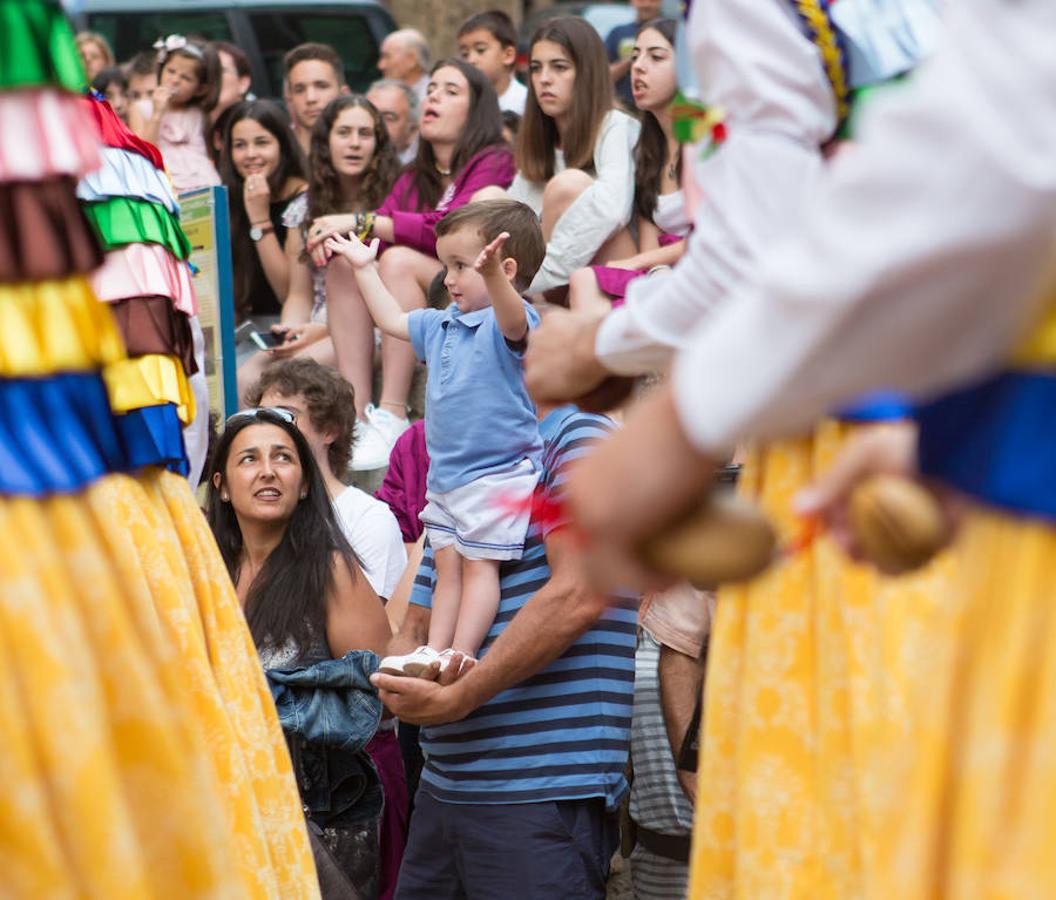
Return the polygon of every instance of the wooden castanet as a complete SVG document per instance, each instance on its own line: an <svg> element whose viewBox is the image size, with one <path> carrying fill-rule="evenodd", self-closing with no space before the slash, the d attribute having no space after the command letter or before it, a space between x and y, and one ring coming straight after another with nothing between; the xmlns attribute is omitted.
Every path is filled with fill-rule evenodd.
<svg viewBox="0 0 1056 900"><path fill-rule="evenodd" d="M863 557L887 574L902 574L925 566L946 544L949 537L949 522L940 501L927 487L917 481L897 475L876 475L865 480L852 491L849 503L850 528Z"/></svg>

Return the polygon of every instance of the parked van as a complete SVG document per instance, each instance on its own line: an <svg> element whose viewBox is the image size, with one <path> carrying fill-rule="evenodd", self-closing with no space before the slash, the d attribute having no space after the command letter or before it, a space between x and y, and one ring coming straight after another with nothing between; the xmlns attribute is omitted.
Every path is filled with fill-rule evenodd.
<svg viewBox="0 0 1056 900"><path fill-rule="evenodd" d="M119 61L126 61L139 51L151 48L156 39L175 33L215 40L227 40L239 46L250 57L254 93L262 97L281 98L283 77L282 56L290 49L303 42L322 42L332 45L344 60L347 82L353 90L364 91L379 74L376 67L380 43L396 26L389 12L378 0L333 0L280 3L272 0L79 0L79 10L73 17L78 28L102 33L110 43Z"/></svg>

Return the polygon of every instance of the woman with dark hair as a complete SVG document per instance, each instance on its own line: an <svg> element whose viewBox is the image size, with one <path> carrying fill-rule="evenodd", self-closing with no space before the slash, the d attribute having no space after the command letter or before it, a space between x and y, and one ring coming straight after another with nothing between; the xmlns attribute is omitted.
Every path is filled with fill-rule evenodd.
<svg viewBox="0 0 1056 900"><path fill-rule="evenodd" d="M634 155L635 165L634 211L637 218L638 252L626 258L579 270L570 279L569 301L573 309L594 309L603 313L608 312L613 304L621 302L628 283L658 267L670 267L681 257L690 225L681 188L681 148L673 133L673 123L670 106L678 90L674 48L676 21L669 18L645 22L639 29L631 59L630 78L635 105L642 112L640 133Z"/></svg>
<svg viewBox="0 0 1056 900"><path fill-rule="evenodd" d="M378 208L391 188L399 171L398 159L381 114L362 94L342 94L332 101L317 118L310 137L310 179L307 192L295 197L282 216L283 227L287 229L286 252L289 280L279 323L272 330L284 337L281 346L254 355L238 369L239 388L242 396L256 381L266 365L275 359L306 357L333 368L337 363L328 325L325 272L306 250L308 228L323 228L329 233L346 233L355 227L364 213ZM371 391L371 358L341 372L353 384L359 418L363 418Z"/></svg>
<svg viewBox="0 0 1056 900"><path fill-rule="evenodd" d="M511 183L514 173L513 158L502 137L502 121L494 88L481 71L459 59L448 59L433 67L423 107L417 159L407 167L375 214L363 215L354 229L365 242L376 236L386 244L380 259L380 274L387 287L406 310L425 307L427 289L441 267L435 253L435 225L444 214L475 199L497 194ZM406 403L416 359L409 343L383 335L382 342L382 391L378 406L367 406L351 466L362 471L385 466L396 438L409 426ZM327 289L331 330L339 368L365 402L370 400L374 327L349 265L341 258L327 265ZM314 221L309 232L309 248L319 263L327 261L326 238L350 230Z"/></svg>
<svg viewBox="0 0 1056 900"><path fill-rule="evenodd" d="M288 409L249 409L232 416L212 455L207 506L208 520L235 588L263 666L275 691L276 676L311 668L320 673L336 671L327 661L347 659L351 670L371 669L377 662L350 652L366 650L382 654L392 633L382 604L364 576L335 518L325 484L307 443ZM355 770L377 725L380 709L363 672L359 689L367 691L374 714L326 723L331 739L346 729L357 738L358 749L343 757L284 723L309 821L309 830L321 877L334 864L364 897L377 893L379 803L370 816L358 816L352 806L336 819L327 803L318 804L321 792L332 799L343 787L335 780ZM328 761L319 772L310 764L323 756ZM368 781L376 786L376 777L368 764ZM334 683L320 678L319 692Z"/></svg>
<svg viewBox="0 0 1056 900"><path fill-rule="evenodd" d="M236 317L279 314L289 288L290 269L285 251L287 229L283 221L283 213L291 199L305 190L305 167L300 148L292 134L288 117L278 105L268 100L242 101L232 107L228 117L221 160L221 175L229 194Z"/></svg>
<svg viewBox="0 0 1056 900"><path fill-rule="evenodd" d="M536 293L567 285L572 272L590 263L629 256L635 249L627 227L631 219L634 190L633 150L640 130L637 121L613 107L613 95L605 47L593 28L579 18L559 17L545 21L534 33L530 44L528 100L518 133L517 153L518 175L510 190L511 196L533 207L540 216L548 254L528 291Z"/></svg>

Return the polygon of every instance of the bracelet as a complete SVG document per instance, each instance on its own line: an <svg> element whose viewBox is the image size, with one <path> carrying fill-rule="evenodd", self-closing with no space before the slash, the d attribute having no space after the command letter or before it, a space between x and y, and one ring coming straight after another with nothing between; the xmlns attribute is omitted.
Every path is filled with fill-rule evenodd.
<svg viewBox="0 0 1056 900"><path fill-rule="evenodd" d="M373 229L375 218L374 212L366 212L364 213L356 213L354 220L354 230L359 240L365 242L370 235Z"/></svg>

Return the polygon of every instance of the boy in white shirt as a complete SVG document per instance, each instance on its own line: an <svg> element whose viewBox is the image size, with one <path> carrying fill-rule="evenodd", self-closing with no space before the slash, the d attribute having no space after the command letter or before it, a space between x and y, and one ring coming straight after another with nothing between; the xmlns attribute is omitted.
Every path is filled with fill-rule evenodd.
<svg viewBox="0 0 1056 900"><path fill-rule="evenodd" d="M518 116L523 115L527 96L527 88L514 77L517 48L517 34L512 22L506 13L496 10L491 10L468 17L460 27L457 37L458 52L462 59L480 70L492 83L498 96L500 110L515 112Z"/></svg>

